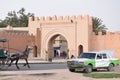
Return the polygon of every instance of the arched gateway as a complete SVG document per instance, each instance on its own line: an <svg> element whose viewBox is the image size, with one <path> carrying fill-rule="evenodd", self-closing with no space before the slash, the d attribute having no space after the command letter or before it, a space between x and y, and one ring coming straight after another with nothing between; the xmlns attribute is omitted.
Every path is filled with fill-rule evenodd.
<svg viewBox="0 0 120 80"><path fill-rule="evenodd" d="M35 35L36 39L35 44L40 49L38 49L40 53L40 57L45 59L46 57L46 55L47 53L49 58L50 56L51 58L56 55L54 53L56 49L56 48L59 48L59 51L62 46L62 51L63 51L69 50L68 54L70 58L71 55L73 55L77 57L80 51L79 48L81 44L82 46L82 50L87 51L91 50L90 49L90 42L89 42L91 38L92 30L92 17L88 16L70 16L72 17L66 16L64 17L60 16L58 17L54 16L52 17L45 17L47 18L41 17L40 19L36 17L33 21L33 19L31 16L29 19L29 24L28 29L29 27L29 33ZM57 43L57 39L58 39L58 43L57 47L54 44L56 41ZM62 42L65 42L63 45Z"/></svg>

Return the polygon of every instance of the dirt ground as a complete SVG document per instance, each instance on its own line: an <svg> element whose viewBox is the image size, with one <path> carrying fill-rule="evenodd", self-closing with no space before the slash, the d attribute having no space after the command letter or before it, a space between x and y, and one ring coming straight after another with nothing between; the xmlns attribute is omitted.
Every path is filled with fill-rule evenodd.
<svg viewBox="0 0 120 80"><path fill-rule="evenodd" d="M51 73L50 72L48 73L39 73L39 72L32 74L34 73L30 73L24 74L26 72L21 73L20 74L18 70L18 72L19 74L14 75L10 76L6 76L0 77L0 80L120 80L120 78L116 78L106 79L95 79L87 77L84 77L82 72L74 72L74 73L69 71L66 69L62 69L60 70L56 70Z"/></svg>

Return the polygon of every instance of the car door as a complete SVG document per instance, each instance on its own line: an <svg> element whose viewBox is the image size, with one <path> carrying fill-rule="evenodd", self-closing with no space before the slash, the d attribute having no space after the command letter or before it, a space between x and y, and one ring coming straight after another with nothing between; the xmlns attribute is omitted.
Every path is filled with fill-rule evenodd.
<svg viewBox="0 0 120 80"><path fill-rule="evenodd" d="M109 61L108 57L106 53L99 53L101 54L97 54L96 61L96 67L107 67L109 65Z"/></svg>
<svg viewBox="0 0 120 80"><path fill-rule="evenodd" d="M109 59L106 53L104 53L100 54L102 55L102 66L104 67L108 67L109 65Z"/></svg>
<svg viewBox="0 0 120 80"><path fill-rule="evenodd" d="M102 59L102 55L101 54L97 54L96 57L95 63L95 67L103 67Z"/></svg>

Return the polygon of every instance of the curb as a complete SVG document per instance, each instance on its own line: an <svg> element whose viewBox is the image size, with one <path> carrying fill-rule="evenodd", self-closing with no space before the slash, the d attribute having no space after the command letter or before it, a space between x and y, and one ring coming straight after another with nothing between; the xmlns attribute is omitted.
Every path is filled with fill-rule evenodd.
<svg viewBox="0 0 120 80"><path fill-rule="evenodd" d="M67 62L41 62L39 63L29 63L32 64L65 64Z"/></svg>
<svg viewBox="0 0 120 80"><path fill-rule="evenodd" d="M67 63L67 60L54 60L50 61L40 60L28 60L28 63L31 64L63 64ZM25 60L21 60L17 62L19 63L18 64L24 63L23 64L27 62Z"/></svg>
<svg viewBox="0 0 120 80"><path fill-rule="evenodd" d="M28 62L30 64L66 64L68 62ZM22 64L27 63L25 62L18 62L18 64ZM13 64L14 64L14 63L13 62Z"/></svg>

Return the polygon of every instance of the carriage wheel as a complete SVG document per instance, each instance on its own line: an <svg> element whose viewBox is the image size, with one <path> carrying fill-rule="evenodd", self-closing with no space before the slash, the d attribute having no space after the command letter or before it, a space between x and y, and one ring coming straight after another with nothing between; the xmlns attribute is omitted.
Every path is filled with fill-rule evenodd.
<svg viewBox="0 0 120 80"><path fill-rule="evenodd" d="M1 59L0 62L0 69L3 69L5 64L3 59Z"/></svg>
<svg viewBox="0 0 120 80"><path fill-rule="evenodd" d="M1 59L0 62L0 70L4 70L8 68L8 64L7 66L6 61L5 59Z"/></svg>

